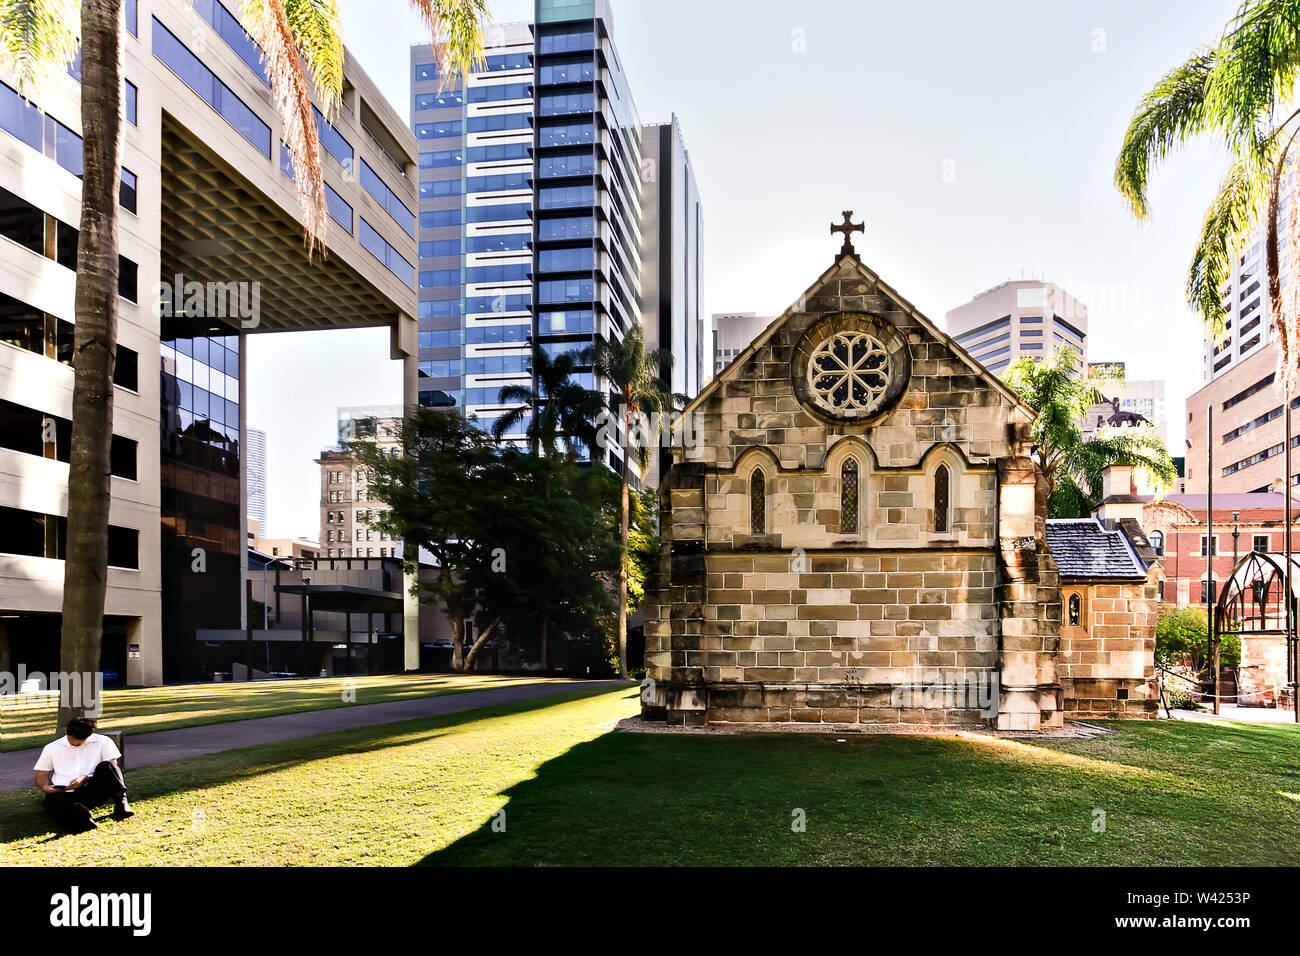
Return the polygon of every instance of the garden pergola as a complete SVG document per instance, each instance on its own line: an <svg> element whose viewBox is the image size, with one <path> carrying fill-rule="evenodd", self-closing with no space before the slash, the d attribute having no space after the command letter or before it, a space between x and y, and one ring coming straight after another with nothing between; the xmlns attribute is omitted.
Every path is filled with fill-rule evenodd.
<svg viewBox="0 0 1300 956"><path fill-rule="evenodd" d="M1300 594L1300 556L1273 552L1251 551L1239 559L1219 595L1214 614L1215 661L1217 666L1217 650L1224 635L1231 633L1258 636L1276 635L1284 638L1286 651L1286 682L1294 697L1297 681L1297 599ZM1297 721L1300 722L1300 708L1297 708ZM1286 574L1289 560L1291 573Z"/></svg>

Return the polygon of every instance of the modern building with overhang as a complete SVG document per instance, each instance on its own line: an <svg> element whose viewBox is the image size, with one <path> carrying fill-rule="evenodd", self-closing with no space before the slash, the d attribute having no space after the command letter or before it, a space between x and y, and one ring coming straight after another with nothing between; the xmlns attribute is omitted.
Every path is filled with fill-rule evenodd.
<svg viewBox="0 0 1300 956"><path fill-rule="evenodd" d="M388 327L393 376L402 377L406 404L417 401L417 147L413 133L350 55L345 62L343 106L329 122L316 110L330 215L326 246L309 257L280 122L256 47L238 24L237 9L214 0L126 0L123 13L124 112L121 160L119 355L114 394L113 469L103 667L109 683L140 685L205 678L221 667L222 648L199 641L197 631L244 627L248 480L247 343L249 335L364 327ZM66 519L76 235L80 217L80 90L76 66L25 100L9 76L0 87L0 670L57 670ZM401 658L409 668L418 663L416 608L404 597Z"/></svg>

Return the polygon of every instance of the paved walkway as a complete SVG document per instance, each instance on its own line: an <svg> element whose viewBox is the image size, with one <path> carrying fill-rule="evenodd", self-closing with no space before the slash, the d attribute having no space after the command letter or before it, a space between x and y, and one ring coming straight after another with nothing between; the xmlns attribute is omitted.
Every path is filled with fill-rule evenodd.
<svg viewBox="0 0 1300 956"><path fill-rule="evenodd" d="M1175 708L1171 711L1173 719L1205 722L1228 721L1247 723L1290 724L1296 723L1294 710L1288 709L1257 707L1245 707L1223 703L1221 707L1221 714L1216 716L1210 711L1193 711ZM1160 715L1163 717L1163 708Z"/></svg>
<svg viewBox="0 0 1300 956"><path fill-rule="evenodd" d="M144 766L257 745L415 719L427 718L604 686L637 686L631 683L616 680L594 681L551 680L476 691L461 692L410 700L358 705L139 734L128 734L125 754L128 771ZM0 754L0 794L33 786L33 768L41 749L36 748Z"/></svg>

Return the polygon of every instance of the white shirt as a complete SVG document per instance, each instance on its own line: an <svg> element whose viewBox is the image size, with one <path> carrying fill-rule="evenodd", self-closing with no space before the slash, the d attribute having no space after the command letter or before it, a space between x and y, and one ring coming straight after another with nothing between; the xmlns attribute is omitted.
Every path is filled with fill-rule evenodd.
<svg viewBox="0 0 1300 956"><path fill-rule="evenodd" d="M66 735L45 746L34 768L37 771L52 771L51 785L56 786L65 786L78 777L89 776L101 762L118 758L122 755L110 737L99 734L93 734L78 746L72 746Z"/></svg>

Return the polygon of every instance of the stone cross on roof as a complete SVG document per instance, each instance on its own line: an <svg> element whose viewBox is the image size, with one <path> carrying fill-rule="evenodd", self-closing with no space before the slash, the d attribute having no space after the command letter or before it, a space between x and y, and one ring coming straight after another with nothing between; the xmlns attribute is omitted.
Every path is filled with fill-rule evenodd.
<svg viewBox="0 0 1300 956"><path fill-rule="evenodd" d="M852 210L843 211L844 222L838 225L832 224L830 230L832 234L839 232L844 234L844 243L840 251L839 256L850 255L856 256L856 252L852 244L852 232L865 232L864 222L852 223Z"/></svg>

